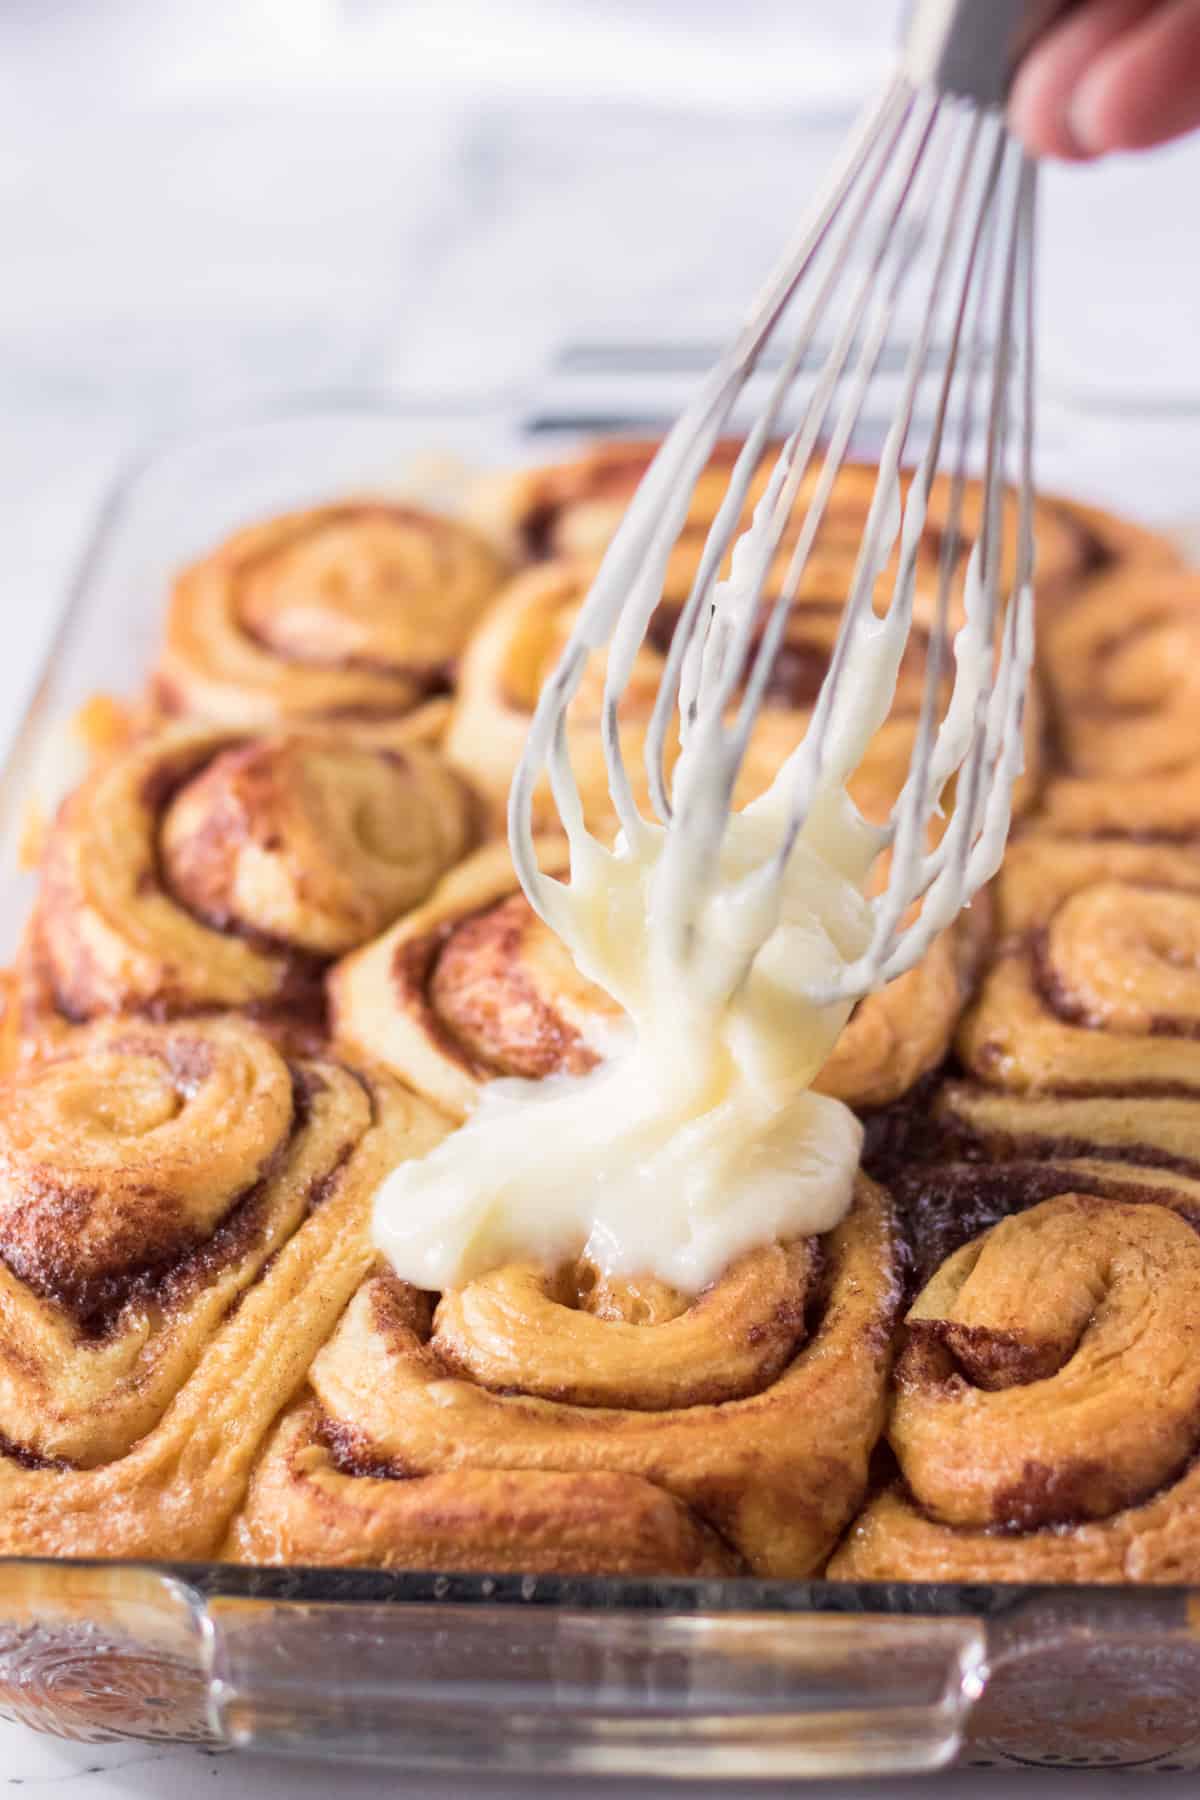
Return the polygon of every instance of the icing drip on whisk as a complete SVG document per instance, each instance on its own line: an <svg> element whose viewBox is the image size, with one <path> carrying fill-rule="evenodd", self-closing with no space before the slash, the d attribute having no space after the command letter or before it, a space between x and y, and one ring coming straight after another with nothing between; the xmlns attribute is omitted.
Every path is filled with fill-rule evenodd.
<svg viewBox="0 0 1200 1800"><path fill-rule="evenodd" d="M866 110L800 236L660 449L628 507L537 707L510 797L510 843L523 890L587 975L623 1006L629 1029L602 1066L583 1077L491 1084L470 1121L425 1160L393 1173L376 1200L375 1239L400 1274L427 1288L450 1287L511 1258L559 1259L584 1253L606 1273L653 1275L695 1291L751 1245L830 1229L849 1206L861 1139L852 1113L811 1088L856 1000L912 967L999 866L1021 761L1021 711L1032 651L1033 236L1036 181L1000 120L898 77ZM807 733L760 799L731 814L731 795L786 621L876 375L910 276L923 291L832 660ZM698 481L770 345L782 352L763 407L736 460L666 662L667 674L646 735L648 780L659 823L641 816L619 746L620 707ZM912 622L917 562L932 484L950 476L932 645L909 773L887 827L870 827L851 804L846 786L889 709ZM564 719L591 652L607 655L603 733L611 796L623 833L610 848L585 831ZM965 622L953 640L953 688L943 709L943 649L962 542L964 481L977 430L984 450L977 537L960 589ZM571 849L571 880L565 885L540 871L532 831L534 791L547 769ZM783 404L799 382L799 422L783 443L751 526L735 543L730 579L714 586L763 458L783 434ZM804 513L786 577L754 643L766 577L798 504ZM1016 467L1016 547L1011 575L1003 552L1006 469ZM668 795L666 737L677 697L680 751ZM866 897L874 859L888 849L885 890ZM874 602L895 551L890 603L879 617ZM802 290L797 329L779 323ZM950 819L936 818L952 786Z"/></svg>
<svg viewBox="0 0 1200 1800"><path fill-rule="evenodd" d="M810 1090L851 1010L851 1000L814 1001L868 946L875 914L863 891L885 833L863 821L844 786L890 707L908 629L900 608L881 619L866 609L847 638L807 815L778 881L771 866L784 840L800 746L762 796L738 812L727 810L732 779L717 693L721 654L740 610L755 603L754 563L771 493L735 548L732 576L714 591L712 624L683 688L682 749L674 776L672 816L665 825L644 821L608 849L570 822L571 882L548 884L546 912L583 973L619 1001L630 1021L608 1060L586 1076L492 1082L470 1121L421 1162L405 1164L386 1180L376 1200L374 1240L401 1276L429 1290L455 1286L514 1258L552 1262L584 1253L605 1274L653 1274L688 1292L702 1288L738 1254L763 1242L829 1230L849 1206L861 1144L861 1127L845 1105ZM967 627L955 642L960 679L979 680L980 636Z"/></svg>

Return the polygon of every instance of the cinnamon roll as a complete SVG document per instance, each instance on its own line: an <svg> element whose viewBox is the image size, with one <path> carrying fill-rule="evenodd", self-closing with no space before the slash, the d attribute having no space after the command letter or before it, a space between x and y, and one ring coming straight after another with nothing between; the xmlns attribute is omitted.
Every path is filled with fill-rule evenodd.
<svg viewBox="0 0 1200 1800"><path fill-rule="evenodd" d="M1167 772L1200 761L1195 744L1197 708L1200 704L1200 575L1182 571L1166 570L1114 577L1097 583L1053 621L1045 633L1042 662L1058 714L1062 747L1069 770L1082 776L1135 777Z"/></svg>
<svg viewBox="0 0 1200 1800"><path fill-rule="evenodd" d="M337 963L327 979L332 1036L350 1052L388 1067L455 1120L471 1112L483 1081L503 1075L533 1079L559 1072L582 1074L595 1067L622 1021L616 1003L578 972L564 945L536 916L519 890L506 844L483 847L444 878L426 904L401 919L380 938ZM565 846L552 841L540 846L546 868L565 867Z"/></svg>
<svg viewBox="0 0 1200 1800"><path fill-rule="evenodd" d="M900 1475L868 1504L829 1566L831 1576L848 1579L1191 1582L1200 1568L1200 1368L1193 1353L1191 1322L1200 1303L1200 1108L1188 1097L1022 1100L961 1086L950 1090L939 1109L940 1125L972 1160L911 1167L893 1178L913 1235L924 1284L904 1323L888 1436Z"/></svg>
<svg viewBox="0 0 1200 1800"><path fill-rule="evenodd" d="M383 1075L369 1077L327 1060L287 1063L263 1034L242 1019L227 1018L159 1025L124 1018L79 1030L58 1056L0 1082L0 1549L5 1553L162 1557L204 1555L218 1545L258 1445L370 1264L365 1221L374 1186L392 1163L430 1148L441 1134L432 1113Z"/></svg>
<svg viewBox="0 0 1200 1800"><path fill-rule="evenodd" d="M449 758L489 801L497 829L501 829L509 789L541 689L561 654L593 574L587 563L563 560L524 572L501 593L465 652L444 747ZM764 790L806 729L830 663L841 614L841 602L795 607L774 664L733 801L740 806ZM849 786L866 815L881 821L892 807L909 770L930 646L926 635L916 628L901 670L892 711ZM644 763L646 735L680 609L667 603L656 614L636 659L620 708L622 750L636 798L648 813L649 792ZM591 660L567 714L568 746L586 817L598 831L614 822L601 729L605 671L603 657ZM1040 775L1041 718L1035 695L1029 711L1024 805L1033 798ZM534 799L541 827L551 830L558 820L547 780L543 780ZM666 748L669 764L679 747L672 737Z"/></svg>
<svg viewBox="0 0 1200 1800"><path fill-rule="evenodd" d="M1200 831L1200 747L1196 743L1197 669L1200 664L1200 575L1169 569L1134 571L1098 582L1055 620L1045 634L1043 664L1065 769L1047 790L1045 820L1047 827L1073 835L1194 839Z"/></svg>
<svg viewBox="0 0 1200 1800"><path fill-rule="evenodd" d="M468 1116L484 1082L503 1075L535 1079L558 1073L584 1074L611 1053L623 1036L624 1016L610 996L578 972L568 952L520 894L506 846L493 844L479 851L445 877L427 903L404 917L380 938L337 963L328 980L333 1035L354 1054L380 1061L456 1120ZM938 938L915 969L859 1004L816 1082L817 1089L861 1108L887 1105L943 1061L989 936L989 911L984 899ZM548 839L540 847L543 866L562 867L563 845Z"/></svg>
<svg viewBox="0 0 1200 1800"><path fill-rule="evenodd" d="M898 1293L896 1243L885 1195L863 1178L847 1221L825 1240L771 1246L745 1256L691 1302L659 1283L607 1280L580 1262L552 1271L514 1264L433 1301L384 1272L365 1282L310 1371L309 1386L267 1446L232 1534L231 1550L241 1560L603 1572L711 1573L745 1568L762 1575L801 1577L817 1568L861 1495L881 1419L892 1314Z"/></svg>
<svg viewBox="0 0 1200 1800"><path fill-rule="evenodd" d="M425 895L476 838L476 805L461 781L433 752L416 746L397 753L318 733L250 739L207 727L175 726L109 758L62 806L44 852L40 890L18 965L21 1025L33 1049L45 1048L70 1023L119 1012L165 1017L212 1009L246 1008L309 1041L323 1030L322 970L331 957L368 938Z"/></svg>
<svg viewBox="0 0 1200 1800"><path fill-rule="evenodd" d="M521 756L538 697L563 648L586 593L592 570L586 563L563 561L521 574L502 590L464 651L444 745L447 757L486 799L496 832L502 832L510 784ZM599 825L611 816L611 803L600 728L604 672L599 659L592 659L568 715L571 757L586 814ZM664 659L649 643L640 652L621 710L623 752L641 805L649 802L643 763L646 732ZM557 821L548 782L542 780L535 803L542 824L551 829Z"/></svg>
<svg viewBox="0 0 1200 1800"><path fill-rule="evenodd" d="M1200 856L1168 846L1062 840L1036 833L1012 845L995 887L1001 930L1010 935L958 1030L958 1051L970 1071L987 1084L1025 1092L1200 1090L1200 979L1196 972L1200 938Z"/></svg>
<svg viewBox="0 0 1200 1800"><path fill-rule="evenodd" d="M472 511L478 522L516 561L565 556L595 560L608 544L658 446L656 442L610 440L597 443L565 462L516 472L482 483ZM1044 604L1059 600L1099 570L1119 563L1173 565L1179 560L1166 538L1095 508L1043 496L1036 505L1037 585ZM800 597L844 600L876 481L874 465L847 463L838 473L808 565ZM696 572L704 539L725 495L740 442L726 439L717 445L693 492L687 519L667 576L667 598L683 599ZM950 523L950 483L939 478L932 490L917 584L927 610L934 595L943 539ZM794 514L767 585L777 592L821 470L815 463L800 486ZM981 484L971 481L964 490L961 520L964 550L969 549L981 524ZM771 463L763 461L748 491L747 506L751 510L765 489ZM1011 503L1005 531L1010 555L1015 539L1015 505Z"/></svg>
<svg viewBox="0 0 1200 1800"><path fill-rule="evenodd" d="M170 600L165 639L153 680L154 695L167 714L195 714L219 724L260 729L315 719L393 720L446 687L462 647L504 574L503 560L469 526L410 505L379 500L350 502L288 514L242 530L179 576Z"/></svg>

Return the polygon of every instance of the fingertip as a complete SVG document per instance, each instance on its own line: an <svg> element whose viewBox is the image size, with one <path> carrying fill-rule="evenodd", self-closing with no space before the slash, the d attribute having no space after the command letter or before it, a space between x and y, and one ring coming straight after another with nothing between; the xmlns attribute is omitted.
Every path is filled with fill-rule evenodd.
<svg viewBox="0 0 1200 1800"><path fill-rule="evenodd" d="M1103 55L1083 74L1069 105L1069 127L1079 142L1092 154L1147 149L1165 143L1200 124L1200 0L1175 0Z"/></svg>
<svg viewBox="0 0 1200 1800"><path fill-rule="evenodd" d="M1070 98L1068 113L1072 134L1094 155L1128 147L1124 141L1128 134L1128 122L1123 116L1126 109L1121 100L1121 90L1126 78L1119 62L1099 65L1085 75ZM1114 107L1114 90L1118 101Z"/></svg>
<svg viewBox="0 0 1200 1800"><path fill-rule="evenodd" d="M1014 81L1008 115L1013 132L1033 154L1075 161L1086 160L1097 153L1089 139L1081 139L1075 130L1071 100L1079 84L1105 53L1138 27L1162 0L1090 0L1089 4L1075 7L1032 49Z"/></svg>
<svg viewBox="0 0 1200 1800"><path fill-rule="evenodd" d="M1084 160L1089 153L1073 132L1069 102L1053 60L1035 52L1019 70L1008 101L1008 120L1010 129L1032 155L1071 161Z"/></svg>

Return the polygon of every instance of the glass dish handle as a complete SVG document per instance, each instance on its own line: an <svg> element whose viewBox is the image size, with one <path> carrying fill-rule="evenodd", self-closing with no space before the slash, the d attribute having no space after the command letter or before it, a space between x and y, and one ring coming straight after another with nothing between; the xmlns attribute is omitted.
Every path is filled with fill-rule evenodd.
<svg viewBox="0 0 1200 1800"><path fill-rule="evenodd" d="M214 1596L208 1604L212 1720L218 1735L238 1747L415 1768L663 1775L697 1773L778 1778L930 1770L950 1762L962 1743L967 1717L985 1679L985 1634L978 1620L860 1615L697 1613L673 1616L496 1605L317 1603Z"/></svg>

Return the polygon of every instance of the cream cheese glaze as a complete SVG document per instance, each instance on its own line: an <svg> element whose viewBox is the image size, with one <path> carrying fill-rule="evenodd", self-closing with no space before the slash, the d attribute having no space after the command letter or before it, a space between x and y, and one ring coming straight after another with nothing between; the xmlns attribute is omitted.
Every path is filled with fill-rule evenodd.
<svg viewBox="0 0 1200 1800"><path fill-rule="evenodd" d="M584 1256L604 1274L653 1274L685 1292L698 1291L753 1245L831 1230L849 1207L861 1145L861 1127L847 1106L810 1090L851 1010L851 999L823 1000L870 942L879 902L863 897L868 874L888 834L861 818L845 785L891 705L910 620L900 604L881 618L861 607L845 638L845 655L816 748L799 744L766 792L739 812L728 808L739 752L731 737L722 665L740 617L756 602L761 543L775 495L769 491L735 549L730 577L714 589L713 616L702 650L685 665L671 816L665 825L639 818L605 847L566 808L570 880L540 880L536 902L586 975L617 999L630 1021L604 1063L586 1075L491 1082L471 1119L424 1159L394 1170L379 1190L374 1211L374 1241L400 1276L427 1290L457 1287L503 1262ZM978 583L968 580L968 622L955 640L957 704L990 673L990 648L978 628ZM775 879L797 782L811 783L806 818ZM933 911L950 916L970 897L964 881L950 894L944 881ZM997 864L1007 825L1007 810L990 830Z"/></svg>

